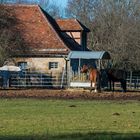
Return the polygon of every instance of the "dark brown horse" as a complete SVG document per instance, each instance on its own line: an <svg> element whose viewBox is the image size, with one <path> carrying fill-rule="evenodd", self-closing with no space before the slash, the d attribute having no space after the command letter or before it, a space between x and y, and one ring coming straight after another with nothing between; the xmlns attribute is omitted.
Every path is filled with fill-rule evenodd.
<svg viewBox="0 0 140 140"><path fill-rule="evenodd" d="M91 84L90 85L90 90L91 92L94 87L95 90L93 91L97 92L97 90L100 90L100 74L99 70L96 69L92 67L88 67L87 65L83 65L83 67L81 69L81 73L87 73L85 74L89 73L89 79Z"/></svg>
<svg viewBox="0 0 140 140"><path fill-rule="evenodd" d="M110 90L112 90L112 85L113 87L113 92L114 90L114 83L116 82L120 82L121 84L121 86L123 90L123 92L126 92L126 82L127 74L125 70L110 69L106 71L108 72L107 73L110 86Z"/></svg>

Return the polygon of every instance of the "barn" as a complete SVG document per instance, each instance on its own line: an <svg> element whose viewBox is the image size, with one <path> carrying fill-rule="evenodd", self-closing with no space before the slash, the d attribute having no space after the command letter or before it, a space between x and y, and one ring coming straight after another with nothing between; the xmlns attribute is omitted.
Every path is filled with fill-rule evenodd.
<svg viewBox="0 0 140 140"><path fill-rule="evenodd" d="M105 58L111 58L107 52L94 52L90 51L87 47L87 34L91 31L77 19L55 19L52 17L38 5L14 5L0 5L0 7L10 11L10 16L16 18L16 22L11 28L13 32L17 32L23 40L24 51L22 53L17 49L11 59L15 65L21 68L24 74L23 78L18 79L14 76L12 77L10 86L49 86L47 87L58 86L63 87L64 85L66 86L69 80L71 74L73 69L78 70L82 64L92 58L95 64L95 60ZM84 55L85 59L89 58L88 60L82 60ZM88 56L92 56L90 58ZM87 52L85 53L82 52ZM82 59L77 58L82 58Z"/></svg>

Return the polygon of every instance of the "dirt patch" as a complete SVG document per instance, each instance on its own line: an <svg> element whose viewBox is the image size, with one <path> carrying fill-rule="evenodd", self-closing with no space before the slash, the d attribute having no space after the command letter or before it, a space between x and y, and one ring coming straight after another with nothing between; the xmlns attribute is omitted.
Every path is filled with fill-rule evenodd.
<svg viewBox="0 0 140 140"><path fill-rule="evenodd" d="M117 113L114 113L111 115L120 116L120 114L116 112Z"/></svg>
<svg viewBox="0 0 140 140"><path fill-rule="evenodd" d="M21 89L17 90L18 89L14 89L12 90L0 90L0 98L31 98L48 99L81 99L98 100L136 100L140 101L140 92L129 92L125 93L119 92L108 92L104 91L101 93L91 93L87 90L58 90L40 89L24 89L26 90Z"/></svg>

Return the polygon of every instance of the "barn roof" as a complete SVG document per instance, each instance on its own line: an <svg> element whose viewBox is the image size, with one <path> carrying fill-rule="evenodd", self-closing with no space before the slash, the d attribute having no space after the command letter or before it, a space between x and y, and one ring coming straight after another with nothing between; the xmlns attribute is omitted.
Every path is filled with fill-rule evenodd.
<svg viewBox="0 0 140 140"><path fill-rule="evenodd" d="M16 23L11 28L13 32L18 32L24 42L24 46L26 46L28 47L30 51L41 53L59 53L68 54L70 50L71 51L81 51L82 49L82 47L77 43L73 40L67 40L67 35L63 33L63 34L59 31L60 29L59 25L56 22L49 14L44 11L37 5L15 5L11 4L13 5L0 5L0 8L8 9L11 17L16 17Z"/></svg>
<svg viewBox="0 0 140 140"><path fill-rule="evenodd" d="M94 60L103 59L110 59L111 58L109 53L105 51L71 51L68 56L68 59L96 59Z"/></svg>

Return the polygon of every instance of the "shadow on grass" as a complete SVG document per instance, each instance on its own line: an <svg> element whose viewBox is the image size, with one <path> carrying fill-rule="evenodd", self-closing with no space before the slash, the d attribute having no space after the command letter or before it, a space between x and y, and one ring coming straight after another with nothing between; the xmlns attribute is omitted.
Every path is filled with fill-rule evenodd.
<svg viewBox="0 0 140 140"><path fill-rule="evenodd" d="M94 132L92 133L88 133L84 134L80 133L66 134L50 136L51 135L45 135L35 136L37 135L31 136L0 136L0 140L140 140L140 133L123 133L107 132Z"/></svg>

